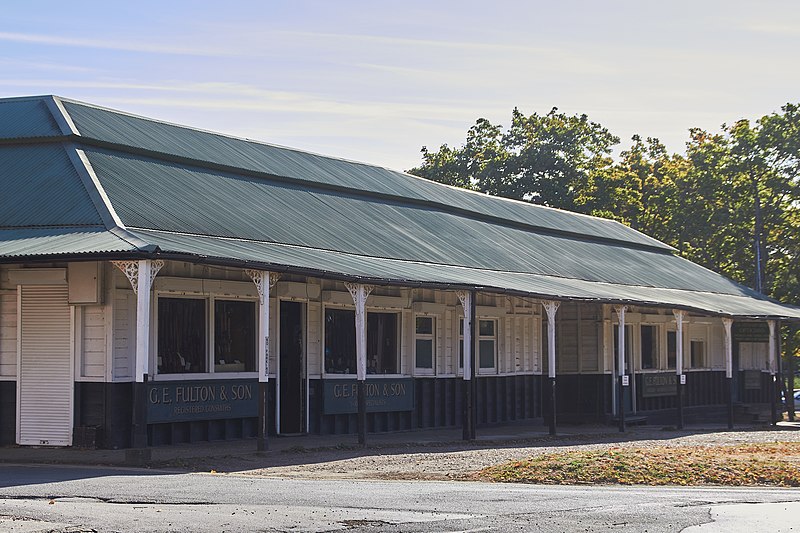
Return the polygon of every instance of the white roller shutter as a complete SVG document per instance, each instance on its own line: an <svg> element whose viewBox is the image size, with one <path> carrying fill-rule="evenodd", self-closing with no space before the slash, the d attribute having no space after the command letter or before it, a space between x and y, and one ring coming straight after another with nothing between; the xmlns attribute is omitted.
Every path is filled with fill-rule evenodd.
<svg viewBox="0 0 800 533"><path fill-rule="evenodd" d="M23 445L69 446L72 442L73 408L73 364L71 354L71 314L68 302L68 287L64 286L21 286L20 329L20 356L18 382L17 443Z"/></svg>

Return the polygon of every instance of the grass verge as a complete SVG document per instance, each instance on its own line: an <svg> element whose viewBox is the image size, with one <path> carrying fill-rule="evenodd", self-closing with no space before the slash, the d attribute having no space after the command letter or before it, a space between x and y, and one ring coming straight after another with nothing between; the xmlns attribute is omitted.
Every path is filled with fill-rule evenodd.
<svg viewBox="0 0 800 533"><path fill-rule="evenodd" d="M487 468L477 473L480 479L502 482L514 482L546 484L702 485L706 484L740 486L764 485L794 487L800 486L800 442L777 442L771 443L724 446L631 447L615 447L603 450L577 451L544 454L520 461L514 461Z"/></svg>

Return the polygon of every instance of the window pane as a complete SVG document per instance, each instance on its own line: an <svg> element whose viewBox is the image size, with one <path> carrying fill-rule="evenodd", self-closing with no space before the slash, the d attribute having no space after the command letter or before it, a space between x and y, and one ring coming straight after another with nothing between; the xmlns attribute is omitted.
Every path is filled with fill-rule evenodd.
<svg viewBox="0 0 800 533"><path fill-rule="evenodd" d="M367 369L373 373L384 374L394 374L399 372L398 361L398 342L397 313L367 313Z"/></svg>
<svg viewBox="0 0 800 533"><path fill-rule="evenodd" d="M479 362L480 368L494 368L494 354L495 340L479 340Z"/></svg>
<svg viewBox="0 0 800 533"><path fill-rule="evenodd" d="M158 298L158 373L207 373L206 326L206 301L201 299L175 298Z"/></svg>
<svg viewBox="0 0 800 533"><path fill-rule="evenodd" d="M704 341L696 341L692 340L691 343L691 367L696 368L702 368L704 365Z"/></svg>
<svg viewBox="0 0 800 533"><path fill-rule="evenodd" d="M644 325L641 328L641 369L651 369L656 368L657 352L657 342L656 327Z"/></svg>
<svg viewBox="0 0 800 533"><path fill-rule="evenodd" d="M353 310L326 309L325 314L325 372L342 374L349 373L356 373L356 353L355 314Z"/></svg>
<svg viewBox="0 0 800 533"><path fill-rule="evenodd" d="M479 336L494 336L495 334L494 329L495 331L495 322L491 320L479 320Z"/></svg>
<svg viewBox="0 0 800 533"><path fill-rule="evenodd" d="M429 339L417 339L416 342L416 363L415 361L416 368L425 369L433 369L433 341Z"/></svg>
<svg viewBox="0 0 800 533"><path fill-rule="evenodd" d="M416 334L433 334L433 325L434 321L433 317L416 317Z"/></svg>
<svg viewBox="0 0 800 533"><path fill-rule="evenodd" d="M677 337L676 332L670 330L667 334L667 348L668 368L674 369L676 366L676 357Z"/></svg>
<svg viewBox="0 0 800 533"><path fill-rule="evenodd" d="M464 354L464 343L463 339L460 339L459 344L459 368L463 368Z"/></svg>
<svg viewBox="0 0 800 533"><path fill-rule="evenodd" d="M215 372L254 372L256 359L256 343L255 302L215 300L214 305L214 318Z"/></svg>

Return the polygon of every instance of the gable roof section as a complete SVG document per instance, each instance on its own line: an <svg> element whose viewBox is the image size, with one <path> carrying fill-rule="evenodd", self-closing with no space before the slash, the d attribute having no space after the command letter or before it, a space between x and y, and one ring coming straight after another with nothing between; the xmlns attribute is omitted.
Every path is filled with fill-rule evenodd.
<svg viewBox="0 0 800 533"><path fill-rule="evenodd" d="M745 287L674 255L671 248L619 223L465 191L390 170L158 122L55 97L13 99L6 109L18 127L7 126L0 141L0 179L11 193L0 197L0 258L161 253L165 257L193 257L197 260L384 283L482 289L539 297L668 306L738 316L800 318L800 310L770 300ZM33 125L18 117L29 111ZM0 99L0 117L8 103Z"/></svg>
<svg viewBox="0 0 800 533"><path fill-rule="evenodd" d="M26 98L0 99L0 139L15 139L55 137L63 134L55 117L49 108L47 99L43 97L28 97Z"/></svg>
<svg viewBox="0 0 800 533"><path fill-rule="evenodd" d="M0 167L3 177L0 198L0 228L56 226L63 227L103 227L104 223L81 180L66 148L61 143L38 144L0 145Z"/></svg>

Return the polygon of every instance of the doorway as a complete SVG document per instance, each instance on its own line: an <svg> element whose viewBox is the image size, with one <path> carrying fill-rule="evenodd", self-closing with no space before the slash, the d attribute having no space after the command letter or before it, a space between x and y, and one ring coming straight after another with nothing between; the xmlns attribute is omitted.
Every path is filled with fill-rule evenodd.
<svg viewBox="0 0 800 533"><path fill-rule="evenodd" d="M289 301L280 301L280 308L279 385L279 433L283 435L293 435L305 433L305 408L306 390L305 367L305 336L304 303Z"/></svg>

